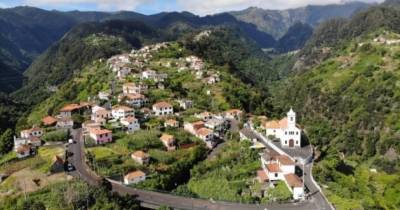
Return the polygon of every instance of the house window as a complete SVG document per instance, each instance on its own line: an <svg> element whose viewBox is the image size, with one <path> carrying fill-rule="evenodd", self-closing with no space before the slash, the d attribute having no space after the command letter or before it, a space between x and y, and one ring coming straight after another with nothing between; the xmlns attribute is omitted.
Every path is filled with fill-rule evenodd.
<svg viewBox="0 0 400 210"><path fill-rule="evenodd" d="M275 177L278 177L278 173L275 173Z"/></svg>
<svg viewBox="0 0 400 210"><path fill-rule="evenodd" d="M290 120L293 121L293 117L291 117Z"/></svg>
<svg viewBox="0 0 400 210"><path fill-rule="evenodd" d="M287 131L285 131L285 135L287 135Z"/></svg>
<svg viewBox="0 0 400 210"><path fill-rule="evenodd" d="M298 144L298 141L296 141L296 144Z"/></svg>
<svg viewBox="0 0 400 210"><path fill-rule="evenodd" d="M287 144L287 141L285 141L285 144Z"/></svg>
<svg viewBox="0 0 400 210"><path fill-rule="evenodd" d="M296 135L298 135L298 132L296 130Z"/></svg>

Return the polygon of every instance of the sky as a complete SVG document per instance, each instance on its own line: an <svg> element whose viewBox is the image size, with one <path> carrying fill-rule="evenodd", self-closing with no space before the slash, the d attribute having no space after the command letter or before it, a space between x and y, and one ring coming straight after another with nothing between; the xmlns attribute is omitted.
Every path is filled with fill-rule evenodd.
<svg viewBox="0 0 400 210"><path fill-rule="evenodd" d="M90 11L113 11L126 10L139 12L145 14L152 14L165 11L188 11L200 15L214 14L217 13L227 11L239 10L254 6L266 9L284 9L300 7L308 5L315 5L336 4L352 0L0 0L0 7L4 8L8 7L23 6L33 6L51 10L53 9L65 11L73 10ZM359 0L365 2L380 2L384 0Z"/></svg>

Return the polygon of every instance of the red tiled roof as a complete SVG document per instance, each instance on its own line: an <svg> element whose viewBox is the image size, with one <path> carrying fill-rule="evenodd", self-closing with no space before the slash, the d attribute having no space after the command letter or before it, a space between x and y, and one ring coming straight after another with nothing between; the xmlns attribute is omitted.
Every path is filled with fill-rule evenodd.
<svg viewBox="0 0 400 210"><path fill-rule="evenodd" d="M264 170L258 170L257 172L257 176L260 180L260 181L264 182L269 180L269 178L267 174L266 174Z"/></svg>
<svg viewBox="0 0 400 210"><path fill-rule="evenodd" d="M197 135L201 136L205 136L204 137L213 133L213 131L207 128L201 128L196 131Z"/></svg>
<svg viewBox="0 0 400 210"><path fill-rule="evenodd" d="M160 138L161 141L165 142L170 143L174 141L174 136L167 134L162 134L162 136Z"/></svg>
<svg viewBox="0 0 400 210"><path fill-rule="evenodd" d="M281 172L281 170L278 164L276 163L272 163L270 164L266 164L266 166L268 171L273 173L276 172Z"/></svg>
<svg viewBox="0 0 400 210"><path fill-rule="evenodd" d="M278 160L281 164L282 165L295 165L295 162L287 156L285 155L280 155L273 157Z"/></svg>
<svg viewBox="0 0 400 210"><path fill-rule="evenodd" d="M23 153L30 151L31 147L30 149L30 146L26 145L21 145L17 148L16 152L20 154Z"/></svg>
<svg viewBox="0 0 400 210"><path fill-rule="evenodd" d="M292 187L302 187L303 185L302 181L297 175L293 174L287 174L286 176L285 174L285 179L289 186Z"/></svg>
<svg viewBox="0 0 400 210"><path fill-rule="evenodd" d="M43 118L42 121L44 125L52 125L56 123L57 121L54 117L50 116L47 116Z"/></svg>
<svg viewBox="0 0 400 210"><path fill-rule="evenodd" d="M99 135L111 133L113 132L111 130L103 129L90 129L90 132L96 135Z"/></svg>
<svg viewBox="0 0 400 210"><path fill-rule="evenodd" d="M126 174L124 178L128 179L129 180L144 176L145 176L145 173L139 170L129 173L127 175Z"/></svg>
<svg viewBox="0 0 400 210"><path fill-rule="evenodd" d="M172 105L167 102L160 102L153 104L153 107L160 108L165 108L172 107Z"/></svg>
<svg viewBox="0 0 400 210"><path fill-rule="evenodd" d="M141 150L137 151L131 154L132 157L147 158L149 157L149 155Z"/></svg>
<svg viewBox="0 0 400 210"><path fill-rule="evenodd" d="M59 111L64 112L69 112L74 111L81 108L82 107L78 104L68 104L66 105Z"/></svg>

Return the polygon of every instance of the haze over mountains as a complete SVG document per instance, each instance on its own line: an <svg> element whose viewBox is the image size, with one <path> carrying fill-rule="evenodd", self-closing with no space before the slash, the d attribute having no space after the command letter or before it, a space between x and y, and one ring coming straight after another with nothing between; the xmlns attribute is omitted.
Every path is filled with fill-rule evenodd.
<svg viewBox="0 0 400 210"><path fill-rule="evenodd" d="M7 9L0 9L0 59L0 91L11 92L22 86L23 74L35 58L60 38L73 27L83 22L102 21L117 19L141 21L153 27L178 31L187 28L197 28L209 26L228 25L238 28L263 48L271 48L278 47L280 52L287 50L294 50L300 48L310 36L310 30L306 25L315 26L322 21L332 17L348 17L355 12L367 8L369 4L356 2L339 5L313 6L282 11L266 10L255 8L250 8L242 11L218 14L210 16L200 17L188 12L165 12L153 15L145 15L134 12L125 11L113 13L101 12L87 12L73 11L67 12L49 11L31 7L18 7ZM301 37L293 36L297 32L289 31L290 35L284 36L286 32L297 22L305 23L304 27L295 27L294 29L301 30L305 33L299 33ZM290 43L291 47L284 47L286 43ZM290 41L288 42L288 36L291 36ZM278 40L283 36L284 40Z"/></svg>

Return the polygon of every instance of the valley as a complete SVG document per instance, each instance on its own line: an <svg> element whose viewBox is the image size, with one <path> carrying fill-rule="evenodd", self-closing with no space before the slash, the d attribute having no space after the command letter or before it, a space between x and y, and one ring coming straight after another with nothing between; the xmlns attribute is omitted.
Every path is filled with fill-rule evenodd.
<svg viewBox="0 0 400 210"><path fill-rule="evenodd" d="M0 29L0 75L0 92L0 209L246 209L396 209L400 208L399 121L399 94L400 12L397 1L387 1L381 4L351 3L336 5L310 6L287 10L267 10L258 8L200 16L185 12L165 12L148 16L133 12L59 12L27 7L0 9L0 19L11 31ZM17 71L20 82L8 77ZM22 41L24 32L29 35ZM274 17L284 22L274 22ZM40 33L55 32L45 36Z"/></svg>

